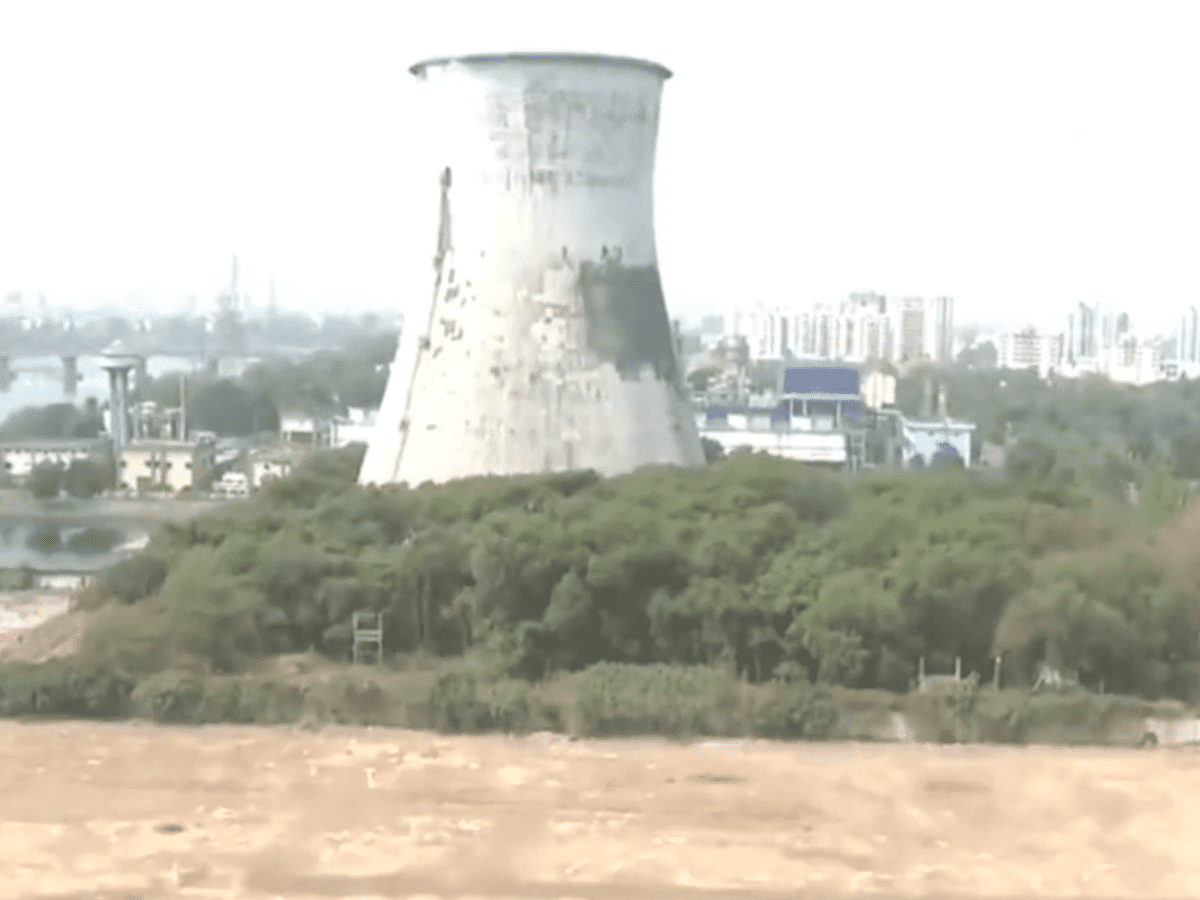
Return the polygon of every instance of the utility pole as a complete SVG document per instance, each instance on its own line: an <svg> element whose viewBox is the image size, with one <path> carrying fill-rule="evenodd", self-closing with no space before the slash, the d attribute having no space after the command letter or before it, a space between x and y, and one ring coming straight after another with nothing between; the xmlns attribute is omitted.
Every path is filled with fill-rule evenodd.
<svg viewBox="0 0 1200 900"><path fill-rule="evenodd" d="M186 394L186 374L180 373L180 417L179 438L182 442L187 440Z"/></svg>

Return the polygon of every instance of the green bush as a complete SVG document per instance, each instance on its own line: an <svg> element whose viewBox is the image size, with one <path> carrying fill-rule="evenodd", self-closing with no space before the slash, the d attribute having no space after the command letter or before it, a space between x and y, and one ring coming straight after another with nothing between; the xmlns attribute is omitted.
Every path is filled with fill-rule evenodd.
<svg viewBox="0 0 1200 900"><path fill-rule="evenodd" d="M80 554L100 554L109 552L121 541L121 533L111 529L102 529L89 527L74 535L68 540L67 545L72 552Z"/></svg>
<svg viewBox="0 0 1200 900"><path fill-rule="evenodd" d="M129 605L110 605L101 610L83 635L78 655L93 665L134 677L160 672L169 667L186 664L199 670L202 666L200 661L183 652L169 610L159 600L145 600Z"/></svg>
<svg viewBox="0 0 1200 900"><path fill-rule="evenodd" d="M119 718L128 715L131 709L131 696L135 683L133 679L105 668L67 660L53 660L39 665L21 663L0 666L0 716L41 715L98 718Z"/></svg>
<svg viewBox="0 0 1200 900"><path fill-rule="evenodd" d="M725 670L700 666L636 665L599 663L583 671L578 679L576 704L579 725L583 733L591 735L656 734L681 737L691 735L726 735L738 733L742 726L740 714L740 686L733 674Z"/></svg>
<svg viewBox="0 0 1200 900"><path fill-rule="evenodd" d="M169 670L141 679L133 692L132 698L136 717L158 722L171 723L202 723L207 719L206 686L202 678L192 673Z"/></svg>
<svg viewBox="0 0 1200 900"><path fill-rule="evenodd" d="M767 685L762 687L753 700L751 713L753 733L758 736L769 738L820 740L828 739L838 719L828 688L801 683Z"/></svg>
<svg viewBox="0 0 1200 900"><path fill-rule="evenodd" d="M59 551L62 547L61 534L57 526L40 526L32 530L26 541L28 547L36 552L47 554Z"/></svg>
<svg viewBox="0 0 1200 900"><path fill-rule="evenodd" d="M434 712L436 726L439 731L454 733L474 733L491 729L494 725L488 706L480 696L477 678L471 674L449 673L439 678L431 693L430 702Z"/></svg>
<svg viewBox="0 0 1200 900"><path fill-rule="evenodd" d="M71 496L82 499L89 499L103 492L108 485L109 478L107 468L97 460L89 459L77 459L72 461L62 477L62 486Z"/></svg>
<svg viewBox="0 0 1200 900"><path fill-rule="evenodd" d="M39 499L52 499L58 497L63 482L64 469L61 464L44 462L34 465L27 478L26 486L33 497Z"/></svg>
<svg viewBox="0 0 1200 900"><path fill-rule="evenodd" d="M168 573L168 563L159 556L143 552L114 564L103 571L98 580L101 587L107 594L127 604L153 595L162 585Z"/></svg>

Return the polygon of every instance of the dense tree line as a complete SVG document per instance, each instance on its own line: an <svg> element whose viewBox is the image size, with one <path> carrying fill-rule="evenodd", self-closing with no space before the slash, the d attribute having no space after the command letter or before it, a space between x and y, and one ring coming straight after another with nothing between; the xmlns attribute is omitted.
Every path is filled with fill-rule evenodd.
<svg viewBox="0 0 1200 900"><path fill-rule="evenodd" d="M39 407L26 407L13 412L0 425L0 441L11 441L45 439L81 439L96 438L104 426L102 415L96 403L93 401L85 404L82 409L70 403L60 403Z"/></svg>
<svg viewBox="0 0 1200 900"><path fill-rule="evenodd" d="M34 465L27 478L25 486L33 497L39 499L54 499L64 491L77 499L89 499L102 493L111 483L109 468L102 460L90 458L74 459L67 467L59 463L43 462Z"/></svg>
<svg viewBox="0 0 1200 900"><path fill-rule="evenodd" d="M1026 684L1043 659L1111 691L1188 697L1200 683L1200 624L1195 586L1172 572L1137 510L1045 482L1045 465L1009 479L956 470L847 478L763 455L740 454L697 471L653 467L614 480L578 473L532 478L472 479L440 487L362 489L354 484L359 452L341 451L313 456L292 478L274 482L254 500L159 532L143 555L128 564L106 593L156 610L186 638L186 648L219 668L236 671L257 655L312 648L337 656L347 651L353 610L385 611L387 649L453 655L476 652L510 674L530 679L603 661L717 666L756 682L775 679L907 690L923 655L930 671L950 671L959 656L966 672L990 673L992 658L1003 652L1005 681ZM126 639L109 633L110 653Z"/></svg>
<svg viewBox="0 0 1200 900"><path fill-rule="evenodd" d="M187 401L189 429L211 431L220 435L241 436L278 430L281 413L302 413L312 416L344 414L349 407L378 408L387 382L388 366L395 355L397 336L394 332L351 343L338 351L321 351L296 362L286 359L269 360L252 367L239 379L189 375ZM146 383L138 398L153 401L164 407L178 407L180 400L179 375L174 373Z"/></svg>
<svg viewBox="0 0 1200 900"><path fill-rule="evenodd" d="M977 445L985 441L1001 445L1009 437L1030 439L1029 447L1040 446L1055 479L1086 491L1099 490L1122 495L1130 481L1140 488L1165 478L1200 481L1200 389L1193 381L1162 382L1140 387L1116 384L1100 376L1039 379L1034 371L933 371L929 369L898 380L897 404L907 415L919 414L926 377L947 384L950 415L972 421L978 426L974 439Z"/></svg>

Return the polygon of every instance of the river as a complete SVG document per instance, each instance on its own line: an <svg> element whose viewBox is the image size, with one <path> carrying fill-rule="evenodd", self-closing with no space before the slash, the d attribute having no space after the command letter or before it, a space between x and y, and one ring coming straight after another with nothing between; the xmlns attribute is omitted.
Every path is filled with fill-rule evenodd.
<svg viewBox="0 0 1200 900"><path fill-rule="evenodd" d="M0 386L0 422L21 408L67 402L81 405L90 397L102 404L109 396L108 376L100 366L102 359L97 356L80 356L77 362L79 380L73 395L65 391L62 361L57 356L17 358L9 363L14 375L7 387ZM202 370L203 360L198 357L152 356L147 358L147 373L154 378L177 372L194 373Z"/></svg>

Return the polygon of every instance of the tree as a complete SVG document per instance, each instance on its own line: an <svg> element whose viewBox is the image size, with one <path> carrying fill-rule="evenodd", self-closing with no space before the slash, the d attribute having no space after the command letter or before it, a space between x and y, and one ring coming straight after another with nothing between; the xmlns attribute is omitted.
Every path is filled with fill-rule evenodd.
<svg viewBox="0 0 1200 900"><path fill-rule="evenodd" d="M28 477L27 486L32 496L38 499L52 499L58 496L62 485L64 470L62 464L44 462L38 464L33 467Z"/></svg>
<svg viewBox="0 0 1200 900"><path fill-rule="evenodd" d="M1017 479L1035 482L1043 481L1049 477L1057 461L1057 451L1047 443L1035 437L1025 437L1009 449L1006 455L1006 466L1010 475Z"/></svg>
<svg viewBox="0 0 1200 900"><path fill-rule="evenodd" d="M1176 473L1179 477L1191 479L1200 479L1200 431L1190 430L1174 437L1172 441L1172 453Z"/></svg>
<svg viewBox="0 0 1200 900"><path fill-rule="evenodd" d="M961 456L956 449L949 445L941 445L931 458L929 469L936 470L963 469L965 464Z"/></svg>
<svg viewBox="0 0 1200 900"><path fill-rule="evenodd" d="M705 457L706 462L710 464L724 459L726 455L723 446L717 441L707 437L701 437L701 444Z"/></svg>
<svg viewBox="0 0 1200 900"><path fill-rule="evenodd" d="M0 440L95 438L103 424L96 404L92 402L82 411L68 403L51 404L43 407L25 407L11 414L0 426Z"/></svg>
<svg viewBox="0 0 1200 900"><path fill-rule="evenodd" d="M102 493L108 485L107 469L99 462L90 458L73 460L63 476L63 487L71 496L82 499L88 499Z"/></svg>

